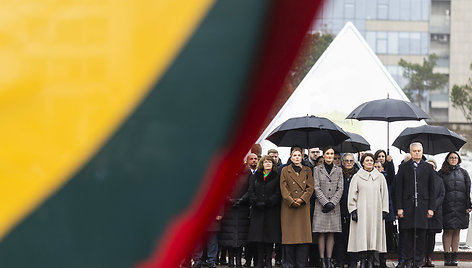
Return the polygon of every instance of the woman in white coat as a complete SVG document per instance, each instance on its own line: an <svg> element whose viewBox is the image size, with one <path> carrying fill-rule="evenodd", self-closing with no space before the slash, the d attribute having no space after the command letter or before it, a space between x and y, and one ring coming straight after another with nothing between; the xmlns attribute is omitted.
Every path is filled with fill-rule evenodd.
<svg viewBox="0 0 472 268"><path fill-rule="evenodd" d="M378 170L374 168L374 155L367 153L362 156L360 163L363 167L354 175L350 184L348 195L348 209L351 215L351 220L348 245L348 252L360 252L361 268L369 268L373 267L373 253L376 251L383 253L387 251L386 244L385 219L389 211L388 188L385 178Z"/></svg>

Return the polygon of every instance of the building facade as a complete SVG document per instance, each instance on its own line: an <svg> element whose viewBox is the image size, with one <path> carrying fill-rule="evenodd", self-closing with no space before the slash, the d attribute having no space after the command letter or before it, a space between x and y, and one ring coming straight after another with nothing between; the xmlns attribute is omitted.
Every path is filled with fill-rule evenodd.
<svg viewBox="0 0 472 268"><path fill-rule="evenodd" d="M472 40L472 32L465 33L472 24L472 19L469 15L472 8L472 1L467 0L325 0L325 4L314 24L313 31L324 31L337 34L347 21L351 21L361 33L395 80L403 88L408 82L402 75L403 71L398 64L401 58L409 62L422 64L424 58L433 53L439 57L435 71L446 74L450 77L449 85L442 88L426 93L421 104L421 108L431 115L433 121L441 122L466 120L459 111L451 107L449 100L449 90L454 84L465 83L470 74L471 52L468 47ZM468 35L468 39L462 37Z"/></svg>

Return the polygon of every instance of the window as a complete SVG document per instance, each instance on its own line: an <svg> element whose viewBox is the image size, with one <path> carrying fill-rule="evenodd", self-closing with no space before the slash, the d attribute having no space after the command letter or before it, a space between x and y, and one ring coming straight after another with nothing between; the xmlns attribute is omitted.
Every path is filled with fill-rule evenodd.
<svg viewBox="0 0 472 268"><path fill-rule="evenodd" d="M354 19L355 17L355 4L347 3L346 3L344 7L344 17L347 19Z"/></svg>
<svg viewBox="0 0 472 268"><path fill-rule="evenodd" d="M398 32L389 32L388 35L388 54L398 54L398 44Z"/></svg>
<svg viewBox="0 0 472 268"><path fill-rule="evenodd" d="M388 5L384 4L379 4L378 7L378 17L376 18L381 19L386 19L384 20L388 19L388 15L389 11L388 9Z"/></svg>
<svg viewBox="0 0 472 268"><path fill-rule="evenodd" d="M382 54L386 54L387 52L387 33L385 32L377 32L376 41L376 53Z"/></svg>
<svg viewBox="0 0 472 268"><path fill-rule="evenodd" d="M407 55L410 54L410 42L409 33L407 32L400 32L399 35L399 54L403 54Z"/></svg>

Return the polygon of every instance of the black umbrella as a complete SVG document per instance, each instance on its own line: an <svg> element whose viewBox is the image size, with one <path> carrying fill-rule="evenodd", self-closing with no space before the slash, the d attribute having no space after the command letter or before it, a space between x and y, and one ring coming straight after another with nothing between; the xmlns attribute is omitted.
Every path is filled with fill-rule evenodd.
<svg viewBox="0 0 472 268"><path fill-rule="evenodd" d="M467 142L461 136L445 127L441 126L436 126L425 125L417 127L411 127L407 128L401 132L392 145L405 152L409 152L409 145L413 142L419 142L423 144L423 153L433 155L453 151L457 151Z"/></svg>
<svg viewBox="0 0 472 268"><path fill-rule="evenodd" d="M362 104L352 111L346 118L347 119L367 120L382 121L387 121L387 153L389 153L389 122L400 121L415 120L430 119L429 115L427 114L417 106L411 102L395 99L391 99L387 97L387 99L382 99L370 101Z"/></svg>
<svg viewBox="0 0 472 268"><path fill-rule="evenodd" d="M355 133L347 132L346 133L348 134L349 138L340 144L334 147L335 151L342 153L353 153L357 152L370 150L370 145L362 136Z"/></svg>
<svg viewBox="0 0 472 268"><path fill-rule="evenodd" d="M327 118L312 116L307 116L303 117L298 117L289 119L273 130L266 139L281 147L300 146L304 148L321 147L330 145L333 146L337 145L350 137L342 130L342 129Z"/></svg>

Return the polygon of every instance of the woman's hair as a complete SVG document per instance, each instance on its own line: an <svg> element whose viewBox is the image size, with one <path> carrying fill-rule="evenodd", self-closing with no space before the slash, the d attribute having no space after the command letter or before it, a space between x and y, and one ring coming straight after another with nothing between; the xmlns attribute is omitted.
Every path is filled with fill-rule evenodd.
<svg viewBox="0 0 472 268"><path fill-rule="evenodd" d="M381 150L377 150L374 155L374 161L378 159L380 153L383 153L386 158L387 154L384 150L380 149Z"/></svg>
<svg viewBox="0 0 472 268"><path fill-rule="evenodd" d="M297 151L301 153L301 154L303 158L304 154L301 147L297 146L293 147L292 147L290 152L290 156L292 156L293 152Z"/></svg>
<svg viewBox="0 0 472 268"><path fill-rule="evenodd" d="M367 157L371 157L375 163L375 159L373 154L371 153L365 153L361 158L360 162L363 168L364 166L364 161Z"/></svg>
<svg viewBox="0 0 472 268"><path fill-rule="evenodd" d="M263 165L264 161L269 160L272 162L272 170L270 171L277 171L277 165L272 157L268 155L263 155L265 156L262 156L257 165L257 170L264 170L264 169Z"/></svg>
<svg viewBox="0 0 472 268"><path fill-rule="evenodd" d="M335 155L336 153L336 152L333 147L334 146L327 146L322 149L323 153L323 155L328 151L326 150L332 149Z"/></svg>
<svg viewBox="0 0 472 268"><path fill-rule="evenodd" d="M447 161L450 155L453 154L457 155L458 159L458 164L462 163L461 162L461 158L460 155L456 152L449 152L446 156L441 168L439 171L439 172L447 175L451 173L452 167Z"/></svg>

